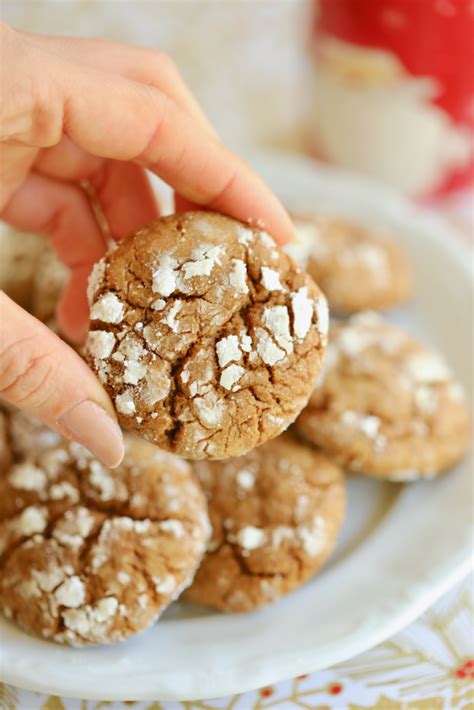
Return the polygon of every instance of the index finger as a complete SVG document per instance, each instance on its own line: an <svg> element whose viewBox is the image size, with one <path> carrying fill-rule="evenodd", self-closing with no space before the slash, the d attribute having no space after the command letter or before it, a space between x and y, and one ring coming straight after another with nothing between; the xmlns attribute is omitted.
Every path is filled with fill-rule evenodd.
<svg viewBox="0 0 474 710"><path fill-rule="evenodd" d="M192 202L262 227L282 244L292 239L293 227L287 212L273 193L248 165L215 139L173 101L159 90L120 76L82 67L72 62L51 62L50 72L63 114L63 130L81 148L100 157L133 161L152 170L167 182L179 193Z"/></svg>

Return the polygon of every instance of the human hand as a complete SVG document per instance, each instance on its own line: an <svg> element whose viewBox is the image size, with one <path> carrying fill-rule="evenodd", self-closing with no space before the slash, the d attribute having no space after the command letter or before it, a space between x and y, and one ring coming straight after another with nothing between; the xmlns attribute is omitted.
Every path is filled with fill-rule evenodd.
<svg viewBox="0 0 474 710"><path fill-rule="evenodd" d="M93 264L105 253L105 241L87 192L80 186L83 180L93 187L113 239L118 240L158 216L157 207L144 168L149 168L175 188L177 210L198 206L219 211L246 221L259 220L278 242L286 242L293 234L290 219L278 200L250 168L221 143L169 57L157 51L107 41L46 37L18 32L0 23L1 78L0 133L0 217L17 228L48 234L58 255L71 269L71 277L58 309L58 318L64 334L79 343L87 329L86 282ZM123 455L123 441L110 400L97 379L71 347L0 292L0 397L32 414L63 435L80 442L108 466L117 466Z"/></svg>

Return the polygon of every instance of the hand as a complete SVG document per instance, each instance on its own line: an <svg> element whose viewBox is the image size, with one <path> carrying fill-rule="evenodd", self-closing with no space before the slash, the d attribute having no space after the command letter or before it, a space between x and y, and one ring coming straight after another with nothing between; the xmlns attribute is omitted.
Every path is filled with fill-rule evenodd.
<svg viewBox="0 0 474 710"><path fill-rule="evenodd" d="M117 240L158 216L157 208L144 168L150 169L175 188L177 210L199 205L248 221L259 219L277 241L286 242L293 232L289 217L274 195L245 163L223 146L170 59L160 52L107 41L46 37L18 32L0 23L1 74L0 137L0 217L17 228L48 234L60 258L69 266L72 275L58 309L58 318L65 335L79 343L87 330L88 310L85 293L88 273L105 251L104 237L81 180L93 187L113 238ZM123 442L111 402L100 384L79 356L64 342L0 292L0 395L11 403L30 412L56 431L81 443L108 466L117 466L123 456Z"/></svg>

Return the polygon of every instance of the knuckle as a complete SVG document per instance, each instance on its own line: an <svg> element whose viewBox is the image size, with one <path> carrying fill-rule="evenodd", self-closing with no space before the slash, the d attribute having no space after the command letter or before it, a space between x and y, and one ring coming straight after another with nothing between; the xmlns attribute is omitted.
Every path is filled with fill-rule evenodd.
<svg viewBox="0 0 474 710"><path fill-rule="evenodd" d="M160 94L159 111L157 111L156 118L151 131L142 150L133 159L140 164L159 163L164 145L163 135L166 131L169 121L168 121L171 105L171 101L166 94ZM158 107L155 94L152 92L151 87L148 87L150 102L152 102Z"/></svg>
<svg viewBox="0 0 474 710"><path fill-rule="evenodd" d="M56 144L60 139L62 132L62 116L61 103L53 84L49 77L49 69L43 57L37 55L37 50L19 34L7 46L5 62L11 68L11 72L3 72L1 88L10 100L0 103L0 132L2 140L37 147L47 147Z"/></svg>
<svg viewBox="0 0 474 710"><path fill-rule="evenodd" d="M33 109L30 142L37 147L50 147L55 145L61 140L63 129L63 109L51 82L40 80L33 82L32 87Z"/></svg>
<svg viewBox="0 0 474 710"><path fill-rule="evenodd" d="M239 171L237 167L233 167L225 177L221 184L211 193L208 196L209 201L208 206L218 209L221 201L223 197L229 195L239 177Z"/></svg>
<svg viewBox="0 0 474 710"><path fill-rule="evenodd" d="M33 348L34 343L33 339L20 339L2 350L0 354L0 397L7 399L11 403L32 408L42 408L52 396L57 385L57 363L52 354L47 352L38 354Z"/></svg>

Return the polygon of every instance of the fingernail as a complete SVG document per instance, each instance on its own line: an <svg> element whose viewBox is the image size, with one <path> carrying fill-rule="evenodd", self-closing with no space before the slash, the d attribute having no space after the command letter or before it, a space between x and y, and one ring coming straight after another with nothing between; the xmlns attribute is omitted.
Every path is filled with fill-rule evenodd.
<svg viewBox="0 0 474 710"><path fill-rule="evenodd" d="M58 419L58 423L65 428L72 438L83 445L98 459L105 465L112 468L118 465L122 461L124 454L124 446L122 433L116 421L98 404L90 400L85 400L76 404L68 410Z"/></svg>

